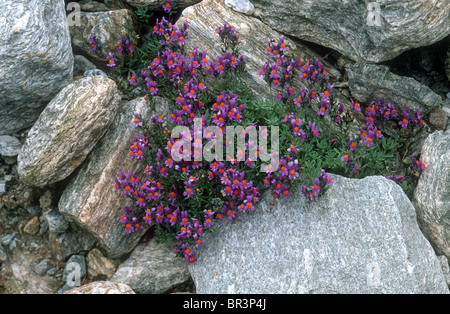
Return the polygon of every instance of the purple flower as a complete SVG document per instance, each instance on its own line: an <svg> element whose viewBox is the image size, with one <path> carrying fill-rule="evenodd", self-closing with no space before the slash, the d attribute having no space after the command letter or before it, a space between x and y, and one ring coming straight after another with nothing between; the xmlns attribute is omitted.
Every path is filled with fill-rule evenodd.
<svg viewBox="0 0 450 314"><path fill-rule="evenodd" d="M351 101L353 105L353 111L361 111L361 106L358 102L354 102L352 99Z"/></svg>
<svg viewBox="0 0 450 314"><path fill-rule="evenodd" d="M412 162L411 168L415 169L420 172L425 171L427 168L425 164L422 160L418 159L417 159L414 157L411 158Z"/></svg>
<svg viewBox="0 0 450 314"><path fill-rule="evenodd" d="M126 40L125 43L128 49L128 51L130 54L134 53L135 49L135 46L131 45L133 44L130 44L129 40Z"/></svg>
<svg viewBox="0 0 450 314"><path fill-rule="evenodd" d="M348 162L349 158L349 155L345 154L347 155L345 155L341 157L341 161L346 162Z"/></svg>
<svg viewBox="0 0 450 314"><path fill-rule="evenodd" d="M139 115L138 113L134 113L134 117L133 124L132 124L134 127L141 126L143 125L141 119L140 121Z"/></svg>

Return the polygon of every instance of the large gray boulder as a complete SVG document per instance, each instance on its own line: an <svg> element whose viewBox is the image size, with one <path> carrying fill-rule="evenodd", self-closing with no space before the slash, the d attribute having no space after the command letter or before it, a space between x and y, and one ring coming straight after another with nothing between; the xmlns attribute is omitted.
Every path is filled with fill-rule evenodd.
<svg viewBox="0 0 450 314"><path fill-rule="evenodd" d="M250 0L255 7L254 15L277 31L331 48L356 61L381 62L389 60L410 49L430 45L444 38L450 34L450 25L449 21L450 7L448 0L429 1L425 0L387 0L371 1L349 0L310 0L306 1L290 0Z"/></svg>
<svg viewBox="0 0 450 314"><path fill-rule="evenodd" d="M0 135L10 134L31 126L39 116L47 103L63 88L72 81L73 58L68 27L66 21L64 0L2 0L0 4L0 123Z"/></svg>
<svg viewBox="0 0 450 314"><path fill-rule="evenodd" d="M83 78L70 84L64 89L50 102L32 128L18 157L18 172L22 181L30 185L42 187L66 178L84 161L91 150L102 137L113 120L119 108L120 98L116 84L112 79L101 76Z"/></svg>
<svg viewBox="0 0 450 314"><path fill-rule="evenodd" d="M197 261L189 266L198 293L263 293L311 293L338 294L381 293L385 294L412 293L449 293L440 265L432 248L419 229L414 208L399 185L382 177L370 177L360 180L333 176L334 184L317 203L311 203L299 192L272 205L270 199L264 198L253 213L240 216L235 222L225 221L215 226L215 232L205 236L204 246L199 249Z"/></svg>
<svg viewBox="0 0 450 314"><path fill-rule="evenodd" d="M445 132L439 131L429 135L424 144L422 150L421 158L428 169L422 173L415 191L414 202L421 228L424 233L435 249L438 255L444 255L450 258L450 129Z"/></svg>
<svg viewBox="0 0 450 314"><path fill-rule="evenodd" d="M426 114L441 104L442 100L440 96L432 91L430 88L420 83L413 78L400 76L392 73L387 66L365 63L356 63L348 70L349 86L352 96L361 102L369 103L375 101L379 98L384 98L385 100L397 105L406 105L411 108L420 109L422 114Z"/></svg>
<svg viewBox="0 0 450 314"><path fill-rule="evenodd" d="M114 121L103 138L92 152L88 159L65 189L59 201L59 210L68 220L75 223L98 239L108 256L113 259L118 258L130 252L138 243L145 230L128 235L120 221L123 207L129 205L129 199L122 194L114 191L114 178L123 170L127 174L131 171L140 175L143 170L142 164L136 160L130 160L129 153L129 140L134 136L139 134L132 124L134 118L133 113L138 113L142 115L142 119L148 121L154 113L143 97L123 104ZM158 97L157 112L164 115L167 109L167 104Z"/></svg>
<svg viewBox="0 0 450 314"><path fill-rule="evenodd" d="M111 280L113 282L128 284L136 293L143 294L160 294L170 292L175 288L186 285L191 279L185 258L177 256L173 253L173 247L167 244L159 243L155 240L151 240L149 243L139 245L132 253L129 258L120 265Z"/></svg>

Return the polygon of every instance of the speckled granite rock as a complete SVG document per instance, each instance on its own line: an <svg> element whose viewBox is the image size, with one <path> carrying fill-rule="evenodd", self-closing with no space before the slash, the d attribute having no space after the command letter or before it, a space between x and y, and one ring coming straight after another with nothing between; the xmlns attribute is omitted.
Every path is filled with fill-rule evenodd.
<svg viewBox="0 0 450 314"><path fill-rule="evenodd" d="M414 203L417 213L419 222L422 230L429 240L439 255L444 255L450 258L450 130L445 132L439 131L429 135L424 144L422 150L421 158L427 167L427 170L422 173L417 186L414 197Z"/></svg>
<svg viewBox="0 0 450 314"><path fill-rule="evenodd" d="M173 249L170 245L162 244L153 240L148 243L139 245L133 252L130 257L119 266L111 281L124 283L130 286L136 293L143 294L159 294L169 292L176 287L187 283L191 279L185 258L174 255Z"/></svg>
<svg viewBox="0 0 450 314"><path fill-rule="evenodd" d="M11 134L32 125L50 100L72 80L73 58L68 27L66 21L64 1L44 0L2 0L0 8L0 135Z"/></svg>
<svg viewBox="0 0 450 314"><path fill-rule="evenodd" d="M450 7L448 0L429 1L425 0L391 0L371 1L349 0L250 0L255 7L255 15L268 25L277 31L331 48L356 61L381 62L392 59L407 50L418 47L427 46L444 38L450 34L450 25L449 21Z"/></svg>
<svg viewBox="0 0 450 314"><path fill-rule="evenodd" d="M189 267L198 294L223 293L243 294L248 293L276 294L319 293L355 294L376 293L390 294L403 293L449 293L439 262L430 244L425 238L418 227L414 208L400 186L382 177L369 177L361 180L345 178L333 175L334 184L317 204L309 202L299 192L278 202L271 208L271 199L264 198L253 213L240 216L235 223L227 221L217 225L214 233L205 236L203 245L198 252L198 260Z"/></svg>
<svg viewBox="0 0 450 314"><path fill-rule="evenodd" d="M61 180L70 175L85 159L89 153L105 133L109 125L113 120L119 108L120 98L116 84L113 80L100 76L81 78L69 85L56 96L45 109L30 131L21 152L18 157L18 172L22 181L30 185L42 187Z"/></svg>
<svg viewBox="0 0 450 314"><path fill-rule="evenodd" d="M419 108L423 114L427 114L434 108L439 107L442 101L441 97L426 86L421 84L412 78L408 77L399 76L390 72L388 66L364 63L356 63L348 70L349 82L349 87L353 97L362 102L368 102L375 101L379 98L382 98L397 105L406 105L412 108Z"/></svg>
<svg viewBox="0 0 450 314"><path fill-rule="evenodd" d="M137 244L144 231L134 233L130 235L125 233L124 226L119 222L123 207L129 204L129 200L114 189L114 178L123 170L128 174L130 170L136 173L143 173L142 164L135 160L129 160L129 139L135 135L135 128L131 125L134 119L133 112L141 113L143 120L150 120L153 113L143 97L130 102L122 104L120 111L102 139L90 155L87 161L68 185L62 195L59 202L59 209L66 219L75 223L99 239L102 246L109 258L118 258L130 252ZM162 115L167 105L161 99L156 108Z"/></svg>
<svg viewBox="0 0 450 314"><path fill-rule="evenodd" d="M68 291L64 292L64 294L122 294L135 294L135 292L128 286L124 284L117 283L113 283L108 281L98 281L72 289Z"/></svg>

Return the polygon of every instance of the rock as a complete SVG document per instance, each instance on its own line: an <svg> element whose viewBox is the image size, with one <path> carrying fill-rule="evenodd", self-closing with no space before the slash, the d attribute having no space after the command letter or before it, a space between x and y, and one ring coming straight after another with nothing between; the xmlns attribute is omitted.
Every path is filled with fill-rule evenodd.
<svg viewBox="0 0 450 314"><path fill-rule="evenodd" d="M28 206L26 209L29 214L33 217L36 216L40 216L42 214L42 210L39 206L31 205L33 206Z"/></svg>
<svg viewBox="0 0 450 314"><path fill-rule="evenodd" d="M0 155L9 157L13 157L18 155L21 149L22 145L16 137L5 135L1 136L0 137Z"/></svg>
<svg viewBox="0 0 450 314"><path fill-rule="evenodd" d="M153 239L149 243L140 245L132 252L131 256L120 265L111 280L113 282L128 284L137 294L160 294L169 292L178 286L186 285L191 278L187 266L186 260L174 254L173 249L170 245L159 243Z"/></svg>
<svg viewBox="0 0 450 314"><path fill-rule="evenodd" d="M38 234L36 235L41 236L42 236L46 234L48 230L49 230L47 221L44 218L43 220L40 224L40 228ZM42 216L41 216L42 218L44 217Z"/></svg>
<svg viewBox="0 0 450 314"><path fill-rule="evenodd" d="M11 134L32 125L39 116L47 103L63 88L72 81L73 57L69 32L66 20L64 1L40 0L3 0L0 12L0 63L0 121L0 135Z"/></svg>
<svg viewBox="0 0 450 314"><path fill-rule="evenodd" d="M120 100L117 87L113 80L100 76L79 79L69 85L52 100L45 109L30 131L21 152L18 157L18 173L23 182L33 186L42 187L62 180L69 176L86 158L96 144L102 137L118 111Z"/></svg>
<svg viewBox="0 0 450 314"><path fill-rule="evenodd" d="M65 233L69 228L69 223L64 217L58 210L59 209L55 208L51 211L47 212L44 213L45 220L47 221L49 230L51 233L55 235L59 235Z"/></svg>
<svg viewBox="0 0 450 314"><path fill-rule="evenodd" d="M114 283L106 281L97 281L99 282L94 282L83 286L66 291L64 294L87 294L85 295L94 294L135 294L135 292L128 286L124 284L118 283Z"/></svg>
<svg viewBox="0 0 450 314"><path fill-rule="evenodd" d="M187 47L191 50L193 46L197 46L199 51L207 50L208 54L208 60L214 60L221 54L223 48L219 36L215 32L216 28L222 26L227 22L231 25L235 26L239 34L241 42L239 49L240 54L246 56L246 69L248 73L243 74L243 78L246 84L257 94L264 98L268 98L270 95L268 86L262 77L258 75L257 71L263 68L265 62L269 60L266 50L267 44L270 39L278 40L281 34L275 31L254 17L243 15L226 6L223 0L203 0L202 2L194 6L185 9L176 24L180 29L186 20L189 22L189 35L187 39ZM298 41L293 41L287 38L284 40L290 48L289 54L308 59L315 59L318 54ZM331 79L336 80L341 76L339 72L332 65L325 61L323 61ZM303 82L298 78L293 85L294 89L298 89L305 86Z"/></svg>
<svg viewBox="0 0 450 314"><path fill-rule="evenodd" d="M162 11L163 9L163 5L164 5L169 1L165 0L124 0L130 5L136 7L147 7L152 11L158 11L156 10ZM184 8L197 4L203 0L173 0L172 5L176 4L177 9Z"/></svg>
<svg viewBox="0 0 450 314"><path fill-rule="evenodd" d="M53 206L54 198L53 192L50 190L46 190L41 196L39 199L40 207L45 211L51 211Z"/></svg>
<svg viewBox="0 0 450 314"><path fill-rule="evenodd" d="M392 59L407 50L418 47L427 46L439 41L450 34L450 23L448 23L450 8L446 0L434 1L397 0L386 2L350 0L291 1L279 0L270 1L264 0L251 0L255 8L255 15L272 28L283 33L333 49L354 60L378 63Z"/></svg>
<svg viewBox="0 0 450 314"><path fill-rule="evenodd" d="M113 276L116 269L116 265L110 260L103 255L100 250L95 248L89 252L86 259L87 261L88 279L95 279L99 277L105 277L102 279L108 279Z"/></svg>
<svg viewBox="0 0 450 314"><path fill-rule="evenodd" d="M353 97L359 101L368 103L375 101L379 98L384 98L385 100L394 104L403 106L406 105L411 108L420 109L423 114L427 114L434 108L439 106L442 101L441 97L433 92L430 88L422 85L412 78L399 76L390 72L388 67L380 65L363 63L356 63L348 70L349 82L349 87Z"/></svg>
<svg viewBox="0 0 450 314"><path fill-rule="evenodd" d="M446 279L447 284L450 288L450 269L449 260L444 256L439 256L438 259L440 263L442 270Z"/></svg>
<svg viewBox="0 0 450 314"><path fill-rule="evenodd" d="M442 109L436 108L430 113L429 120L432 125L438 130L445 130L446 128L447 123L448 119L446 111Z"/></svg>
<svg viewBox="0 0 450 314"><path fill-rule="evenodd" d="M417 212L418 219L421 229L433 246L438 255L444 255L450 259L450 170L450 130L445 132L441 131L435 132L428 137L423 145L421 157L427 168L421 175L416 188L413 201Z"/></svg>
<svg viewBox="0 0 450 314"><path fill-rule="evenodd" d="M215 226L215 232L204 236L204 244L198 251L198 260L189 266L198 294L228 293L297 294L310 293L321 294L374 293L378 294L417 293L444 294L449 292L437 258L430 244L425 238L418 227L413 206L399 185L382 177L369 177L359 180L332 175L334 184L318 202L308 202L299 190L288 198L283 199L271 206L272 196L266 195L253 213L240 216L235 222L225 221Z"/></svg>
<svg viewBox="0 0 450 314"><path fill-rule="evenodd" d="M100 12L80 12L80 22L79 26L75 25L70 27L70 32L73 48L76 53L81 54L95 61L105 63L110 52L117 53L116 48L120 40L120 37L129 34L124 25L131 23L133 35L137 34L137 26L135 18L132 11L127 9L121 9L112 11ZM98 46L96 51L89 50L90 44L89 39L91 35L96 35L98 39Z"/></svg>
<svg viewBox="0 0 450 314"><path fill-rule="evenodd" d="M69 259L66 264L63 275L63 281L70 286L78 281L79 282L87 273L86 262L84 256L80 255L74 255L69 258Z"/></svg>
<svg viewBox="0 0 450 314"><path fill-rule="evenodd" d="M0 195L5 193L6 191L6 181L2 180L0 180Z"/></svg>
<svg viewBox="0 0 450 314"><path fill-rule="evenodd" d="M73 72L74 76L83 76L86 71L96 69L96 67L93 63L83 56L79 55L74 55L74 68Z"/></svg>
<svg viewBox="0 0 450 314"><path fill-rule="evenodd" d="M40 224L39 217L32 217L25 226L23 230L23 232L27 234L34 235L38 233L40 229Z"/></svg>
<svg viewBox="0 0 450 314"><path fill-rule="evenodd" d="M62 254L62 259L67 260L71 256L75 254L84 254L89 251L93 248L97 241L92 235L85 231L80 228L76 230L72 230L70 229L61 235L58 236L58 240L62 243L64 250Z"/></svg>
<svg viewBox="0 0 450 314"><path fill-rule="evenodd" d="M118 176L120 171L139 173L143 171L141 162L131 161L129 157L129 139L133 137L136 131L132 124L134 118L133 113L140 113L144 120L149 121L153 113L143 97L123 104L115 120L110 126L106 134L90 155L89 159L70 182L64 191L60 199L58 208L67 220L74 222L100 240L100 244L110 258L115 259L128 253L136 246L144 231L135 233L131 235L125 233L123 224L119 223L123 207L129 205L128 199L118 192L114 192L114 178ZM166 115L168 104L158 97L156 108L159 114Z"/></svg>
<svg viewBox="0 0 450 314"><path fill-rule="evenodd" d="M47 272L52 266L52 262L48 259L44 259L34 267L34 270L36 274L40 276L43 276L48 273Z"/></svg>
<svg viewBox="0 0 450 314"><path fill-rule="evenodd" d="M234 11L248 15L252 15L254 12L255 8L253 4L248 0L225 0L225 5L233 9Z"/></svg>
<svg viewBox="0 0 450 314"><path fill-rule="evenodd" d="M110 8L106 5L104 3L96 2L98 1L87 0L83 0L79 2L81 10L81 11L88 12L95 12L106 11L110 11Z"/></svg>

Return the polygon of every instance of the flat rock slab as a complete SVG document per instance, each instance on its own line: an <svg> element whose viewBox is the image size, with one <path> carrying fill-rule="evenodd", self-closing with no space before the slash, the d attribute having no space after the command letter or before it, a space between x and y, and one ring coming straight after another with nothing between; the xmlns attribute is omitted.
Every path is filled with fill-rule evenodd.
<svg viewBox="0 0 450 314"><path fill-rule="evenodd" d="M0 135L11 134L25 128L32 126L49 101L72 80L73 58L69 31L66 21L64 1L42 0L2 0L0 12L0 126Z"/></svg>
<svg viewBox="0 0 450 314"><path fill-rule="evenodd" d="M102 137L113 120L118 110L121 99L115 81L101 76L94 76L80 79L67 86L52 100L42 113L30 131L21 152L18 157L18 173L23 182L30 185L42 187L62 180L69 176L86 158L96 144Z"/></svg>
<svg viewBox="0 0 450 314"><path fill-rule="evenodd" d="M198 294L222 293L252 294L301 294L305 293L332 294L351 294L380 293L387 294L410 293L449 293L439 262L430 244L419 230L414 209L410 201L398 185L381 177L369 177L363 180L349 179L333 175L334 184L317 204L309 202L298 192L270 207L271 199L264 199L253 213L240 216L235 223L228 221L218 224L214 233L206 235L204 244L198 252L198 260L189 267Z"/></svg>

